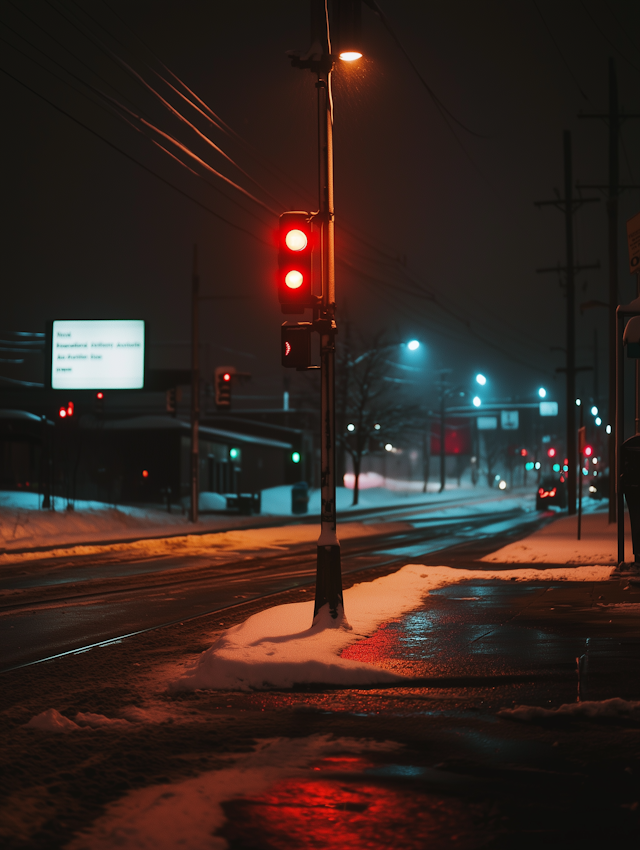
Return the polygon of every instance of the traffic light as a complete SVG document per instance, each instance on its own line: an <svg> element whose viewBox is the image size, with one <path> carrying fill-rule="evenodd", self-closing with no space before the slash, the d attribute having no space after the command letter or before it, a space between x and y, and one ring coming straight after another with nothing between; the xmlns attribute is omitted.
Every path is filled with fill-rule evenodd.
<svg viewBox="0 0 640 850"><path fill-rule="evenodd" d="M302 314L305 308L313 306L317 300L312 293L311 279L312 234L308 212L284 212L280 217L279 228L278 281L278 296L282 312L288 314Z"/></svg>
<svg viewBox="0 0 640 850"><path fill-rule="evenodd" d="M554 458L556 455L556 449L552 447L547 450L547 454L549 458Z"/></svg>
<svg viewBox="0 0 640 850"><path fill-rule="evenodd" d="M104 414L104 394L102 391L98 391L95 396L94 405L94 412L99 415Z"/></svg>
<svg viewBox="0 0 640 850"><path fill-rule="evenodd" d="M236 370L234 367L217 367L215 371L215 401L217 409L229 409L231 406L231 395L232 377Z"/></svg>
<svg viewBox="0 0 640 850"><path fill-rule="evenodd" d="M72 418L74 413L74 404L71 400L67 405L59 408L59 418L62 419Z"/></svg>
<svg viewBox="0 0 640 850"><path fill-rule="evenodd" d="M301 369L307 369L311 364L311 323L303 323L291 325L284 323L281 329L281 362L283 367Z"/></svg>

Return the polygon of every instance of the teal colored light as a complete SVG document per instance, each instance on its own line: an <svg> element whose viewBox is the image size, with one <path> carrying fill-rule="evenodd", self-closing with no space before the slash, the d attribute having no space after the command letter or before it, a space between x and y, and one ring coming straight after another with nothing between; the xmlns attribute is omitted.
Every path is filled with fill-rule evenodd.
<svg viewBox="0 0 640 850"><path fill-rule="evenodd" d="M238 448L231 448L229 454L231 459L235 459L239 457L240 452Z"/></svg>
<svg viewBox="0 0 640 850"><path fill-rule="evenodd" d="M585 468L582 469L582 474L585 476L587 476L589 473L587 469Z"/></svg>
<svg viewBox="0 0 640 850"><path fill-rule="evenodd" d="M556 463L552 467L554 472L559 472L560 470L560 465Z"/></svg>
<svg viewBox="0 0 640 850"><path fill-rule="evenodd" d="M291 454L291 458L292 462L296 464L300 462L301 458L301 456L299 452L294 452Z"/></svg>
<svg viewBox="0 0 640 850"><path fill-rule="evenodd" d="M568 472L569 467L567 466L569 465L564 465L563 467L563 471Z"/></svg>
<svg viewBox="0 0 640 850"><path fill-rule="evenodd" d="M533 470L535 465L534 462L527 462L525 465L525 469L528 471Z"/></svg>

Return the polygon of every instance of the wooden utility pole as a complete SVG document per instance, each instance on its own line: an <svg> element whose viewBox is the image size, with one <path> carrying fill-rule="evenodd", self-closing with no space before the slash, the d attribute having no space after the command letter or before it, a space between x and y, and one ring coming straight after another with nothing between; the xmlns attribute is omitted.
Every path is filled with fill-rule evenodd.
<svg viewBox="0 0 640 850"><path fill-rule="evenodd" d="M575 391L575 377L577 372L592 367L576 367L575 360L575 272L587 268L598 268L600 264L588 266L576 266L574 262L573 239L573 212L584 203L598 201L598 198L573 198L573 189L571 136L570 131L563 131L564 184L564 197L549 201L534 202L536 206L554 205L564 213L565 221L566 267L538 269L538 273L560 271L565 271L566 291L566 367L557 371L566 371L566 429L568 504L568 513L572 515L576 514L576 477L577 455L575 417L576 396Z"/></svg>

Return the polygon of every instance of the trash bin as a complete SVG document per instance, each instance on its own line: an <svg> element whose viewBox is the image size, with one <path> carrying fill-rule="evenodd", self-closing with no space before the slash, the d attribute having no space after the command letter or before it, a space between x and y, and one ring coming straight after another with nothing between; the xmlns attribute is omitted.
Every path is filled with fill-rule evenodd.
<svg viewBox="0 0 640 850"><path fill-rule="evenodd" d="M309 488L307 482L298 482L292 486L291 494L292 502L292 514L306 514L308 510L309 494Z"/></svg>
<svg viewBox="0 0 640 850"><path fill-rule="evenodd" d="M628 507L635 564L640 566L640 434L626 440L621 446L621 485Z"/></svg>

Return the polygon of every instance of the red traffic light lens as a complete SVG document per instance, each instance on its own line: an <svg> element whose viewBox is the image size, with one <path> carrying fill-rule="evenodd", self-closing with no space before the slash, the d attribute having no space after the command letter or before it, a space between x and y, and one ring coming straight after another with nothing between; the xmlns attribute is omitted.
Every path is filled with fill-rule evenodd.
<svg viewBox="0 0 640 850"><path fill-rule="evenodd" d="M303 275L300 271L296 270L290 270L285 276L285 285L290 289L297 289L301 287L304 281Z"/></svg>
<svg viewBox="0 0 640 850"><path fill-rule="evenodd" d="M96 394L96 398L101 400L102 399L104 398L104 393L102 392L97 392Z"/></svg>
<svg viewBox="0 0 640 850"><path fill-rule="evenodd" d="M584 454L586 457L590 457L593 453L593 447L587 444L584 448Z"/></svg>
<svg viewBox="0 0 640 850"><path fill-rule="evenodd" d="M67 412L66 408L62 407L59 410L59 417L61 418L65 418L67 414Z"/></svg>
<svg viewBox="0 0 640 850"><path fill-rule="evenodd" d="M285 244L290 250L298 252L303 250L307 247L308 241L307 235L301 229L292 229L287 232L285 236Z"/></svg>
<svg viewBox="0 0 640 850"><path fill-rule="evenodd" d="M231 380L231 376L230 373L224 373L222 377L222 378L224 382L228 382Z"/></svg>
<svg viewBox="0 0 640 850"><path fill-rule="evenodd" d="M527 457L528 453L526 449L521 449L520 454L523 457Z"/></svg>
<svg viewBox="0 0 640 850"><path fill-rule="evenodd" d="M555 457L556 453L556 452L555 448L549 448L547 452L548 456L548 457L552 458Z"/></svg>
<svg viewBox="0 0 640 850"><path fill-rule="evenodd" d="M146 469L142 471L142 476L143 478L147 478L149 477L149 473Z"/></svg>

